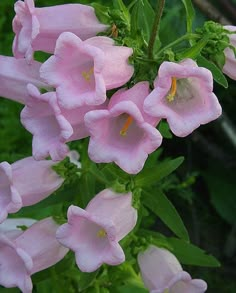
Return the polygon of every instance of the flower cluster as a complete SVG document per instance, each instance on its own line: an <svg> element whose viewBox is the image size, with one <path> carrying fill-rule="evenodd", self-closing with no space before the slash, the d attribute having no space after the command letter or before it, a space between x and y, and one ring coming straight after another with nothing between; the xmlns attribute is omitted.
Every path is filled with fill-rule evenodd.
<svg viewBox="0 0 236 293"><path fill-rule="evenodd" d="M33 157L23 159L12 164L6 162L0 163L0 222L4 222L0 226L0 284L8 288L18 286L24 293L32 291L31 275L52 265L64 257L69 248L75 252L76 262L81 271L92 272L99 268L102 264L117 265L125 261L125 255L119 243L135 226L137 219L137 211L132 205L132 192L117 193L110 189L103 190L93 198L85 209L72 205L68 208L68 222L59 227L50 217L35 223L24 232L13 227L9 231L10 219L6 219L9 213L16 213L21 207L35 204L47 197L61 186L64 180L51 168L68 155L78 168L82 167L69 151L67 142L89 137L88 154L92 161L99 163L108 163L113 162L129 174L136 174L141 171L149 154L155 151L162 144L162 137L157 127L161 119L166 119L172 132L179 137L187 136L202 124L208 123L221 115L221 107L213 91L213 77L209 70L199 66L191 59L186 59L177 63L165 61L161 64L154 83L154 89L150 90L149 81L141 81L129 87L127 85L134 73L134 66L128 62L133 53L133 48L116 45L115 41L107 36L96 36L101 32L105 33L109 27L99 22L92 7L79 4L67 4L50 7L36 8L33 0L18 1L14 4L16 14L13 20L13 29L15 36L13 47L14 57L0 56L0 96L22 103L24 107L21 113L21 121L24 126L33 136L32 149ZM174 256L165 250L152 247L149 251L139 256L139 262L144 282L151 292L204 292L206 288L204 281L192 280L188 273L184 272ZM34 51L43 51L52 55L42 64L34 59ZM111 95L108 91L121 88ZM165 272L159 272L159 264ZM226 63L224 70L230 67ZM52 160L45 160L49 155Z"/></svg>

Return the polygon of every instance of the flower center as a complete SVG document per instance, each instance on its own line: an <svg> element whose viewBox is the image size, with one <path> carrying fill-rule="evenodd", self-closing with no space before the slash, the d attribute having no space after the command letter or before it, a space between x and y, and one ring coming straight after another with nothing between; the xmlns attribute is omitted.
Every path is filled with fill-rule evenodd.
<svg viewBox="0 0 236 293"><path fill-rule="evenodd" d="M91 76L92 76L94 72L94 68L92 66L88 71L84 71L81 73L84 79L88 82L92 81L91 80Z"/></svg>
<svg viewBox="0 0 236 293"><path fill-rule="evenodd" d="M165 293L169 293L169 289L167 288L162 292Z"/></svg>
<svg viewBox="0 0 236 293"><path fill-rule="evenodd" d="M107 234L105 230L104 229L100 229L97 233L97 237L102 238L106 237Z"/></svg>
<svg viewBox="0 0 236 293"><path fill-rule="evenodd" d="M127 132L127 131L129 127L133 121L133 118L129 115L124 124L121 130L120 131L120 135L122 136L126 136Z"/></svg>
<svg viewBox="0 0 236 293"><path fill-rule="evenodd" d="M172 77L171 89L170 89L169 93L166 98L167 98L168 102L170 102L174 101L174 98L176 94L177 88L177 79L174 77Z"/></svg>

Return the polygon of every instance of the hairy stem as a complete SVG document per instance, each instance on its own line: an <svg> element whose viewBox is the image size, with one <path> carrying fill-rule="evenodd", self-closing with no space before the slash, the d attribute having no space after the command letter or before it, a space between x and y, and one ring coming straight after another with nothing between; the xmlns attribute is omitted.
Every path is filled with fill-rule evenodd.
<svg viewBox="0 0 236 293"><path fill-rule="evenodd" d="M157 34L158 34L160 22L164 8L165 2L165 0L158 0L156 8L156 12L154 21L150 38L148 46L148 58L150 58L150 60L153 56L153 51L156 38Z"/></svg>

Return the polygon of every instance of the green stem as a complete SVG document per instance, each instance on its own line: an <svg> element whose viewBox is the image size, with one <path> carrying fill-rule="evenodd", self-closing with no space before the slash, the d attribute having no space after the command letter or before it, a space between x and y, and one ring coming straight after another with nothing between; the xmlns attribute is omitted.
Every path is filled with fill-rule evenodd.
<svg viewBox="0 0 236 293"><path fill-rule="evenodd" d="M158 0L156 8L156 12L154 21L150 38L148 46L148 58L151 59L153 58L153 51L156 38L157 34L158 34L160 22L164 8L165 2L165 0Z"/></svg>
<svg viewBox="0 0 236 293"><path fill-rule="evenodd" d="M107 185L108 183L108 181L104 178L92 170L90 168L89 171L88 169L89 173L95 177L97 181L98 181L103 184Z"/></svg>
<svg viewBox="0 0 236 293"><path fill-rule="evenodd" d="M159 51L157 54L157 56L159 56L166 50L180 43L185 40L197 38L200 38L200 35L194 34L186 34L184 35L178 39L170 43Z"/></svg>

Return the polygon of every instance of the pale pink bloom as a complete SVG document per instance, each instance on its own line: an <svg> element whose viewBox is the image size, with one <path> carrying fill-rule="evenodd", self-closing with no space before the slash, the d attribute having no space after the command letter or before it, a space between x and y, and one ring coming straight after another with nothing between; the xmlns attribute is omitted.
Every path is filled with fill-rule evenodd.
<svg viewBox="0 0 236 293"><path fill-rule="evenodd" d="M98 105L104 103L106 99L106 90L116 88L126 83L131 77L133 73L133 66L128 64L128 59L132 52L131 48L119 46L115 46L114 41L107 37L95 37L83 41L75 35L68 32L61 34L57 41L55 51L55 55L50 57L42 66L40 70L42 78L49 84L55 87L58 96L59 104L63 107L71 109L83 105Z"/></svg>
<svg viewBox="0 0 236 293"><path fill-rule="evenodd" d="M98 33L106 30L108 26L101 24L97 19L93 8L89 6L78 4L68 4L39 8L35 8L33 0L27 0L23 1L17 1L15 4L15 10L16 14L13 20L13 30L16 35L13 44L13 52L16 58L25 58L30 61L32 58L34 51L44 51L50 53L54 52L56 41L60 34L67 31L72 32L84 40L94 36Z"/></svg>
<svg viewBox="0 0 236 293"><path fill-rule="evenodd" d="M42 82L39 75L39 70L41 63L33 61L30 65L26 63L25 59L17 59L13 57L0 56L0 96L25 104L25 101L28 95L26 86L29 82L40 88L48 88L48 85Z"/></svg>
<svg viewBox="0 0 236 293"><path fill-rule="evenodd" d="M138 261L144 283L151 293L202 293L206 291L207 287L206 282L200 279L192 279L190 275L183 270L179 262L175 256L170 252L168 250L151 245L145 252L139 253L138 257Z"/></svg>
<svg viewBox="0 0 236 293"><path fill-rule="evenodd" d="M67 154L69 150L65 142L81 139L90 135L84 123L84 115L89 111L98 108L97 106L88 106L86 105L72 109L64 109L58 105L56 92L48 92L42 95L37 88L30 84L26 87L28 88L29 96L26 102L26 105L21 113L21 122L27 130L33 134L33 144L32 142L33 155L36 160L40 160L45 158L50 155L53 161L63 160ZM100 108L105 106L101 105Z"/></svg>
<svg viewBox="0 0 236 293"><path fill-rule="evenodd" d="M116 193L109 189L105 189L94 197L89 203L85 210L75 206L70 206L68 210L68 223L61 226L57 232L57 238L61 244L69 248L75 252L76 262L81 271L86 272L91 272L96 270L104 263L111 265L117 265L125 261L125 257L124 253L118 242L128 234L135 226L137 219L137 212L132 206L132 193L122 194Z"/></svg>
<svg viewBox="0 0 236 293"><path fill-rule="evenodd" d="M194 61L190 59L186 59L179 63L167 62L163 62L159 69L158 75L154 82L154 89L146 99L144 103L144 109L148 114L158 118L165 118L167 121L173 133L177 136L183 137L188 135L202 124L205 124L217 118L221 115L222 110L217 98L213 92L213 78L211 72L207 69L202 67L198 67Z"/></svg>
<svg viewBox="0 0 236 293"><path fill-rule="evenodd" d="M37 272L45 269L53 265L62 259L68 251L66 248L60 245L55 236L58 226L52 218L47 218L32 225L25 231L15 231L18 233L8 233L12 231L6 233L2 232L0 235L0 284L7 288L17 287L24 293L32 293L32 286L31 275Z"/></svg>
<svg viewBox="0 0 236 293"><path fill-rule="evenodd" d="M107 110L96 110L88 112L85 116L85 123L90 133L90 139L88 151L90 158L97 163L103 163L114 162L127 173L134 174L138 173L143 167L148 155L157 149L161 144L162 138L159 132L155 127L160 120L149 116L143 110L143 101L149 93L149 86L148 82L140 82L130 89L122 89L116 92L111 98Z"/></svg>
<svg viewBox="0 0 236 293"><path fill-rule="evenodd" d="M4 162L0 163L0 222L4 221L9 213L15 213L23 206L29 206L41 201L42 200L47 197L61 186L64 180L64 179L58 176L56 172L52 170L53 162L49 160L39 161L35 161L32 157L28 157L11 164Z"/></svg>
<svg viewBox="0 0 236 293"><path fill-rule="evenodd" d="M223 72L224 73L230 77L231 79L236 80L236 60L234 52L231 48L226 48L224 51L225 59L225 63L222 70ZM230 42L231 45L236 48L236 26L232 26L228 25L229 26L224 26L225 29L232 32L235 32L235 34L230 34L228 35Z"/></svg>

